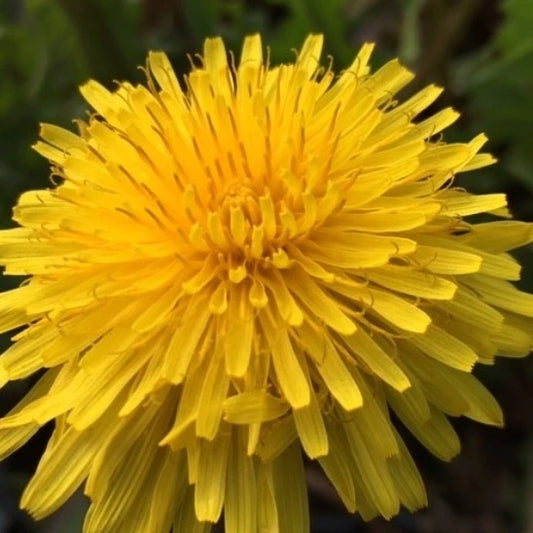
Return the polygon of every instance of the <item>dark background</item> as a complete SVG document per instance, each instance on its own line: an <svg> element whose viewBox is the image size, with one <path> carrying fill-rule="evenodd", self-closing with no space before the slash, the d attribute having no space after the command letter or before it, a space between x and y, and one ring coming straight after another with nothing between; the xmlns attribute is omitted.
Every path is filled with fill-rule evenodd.
<svg viewBox="0 0 533 533"><path fill-rule="evenodd" d="M0 0L0 220L2 227L10 227L11 208L21 190L49 186L47 163L29 149L37 136L38 122L50 122L69 128L73 118L84 116L86 108L76 87L92 76L111 87L114 80L144 81L137 65L144 65L147 49L166 49L179 73L190 70L186 54L198 52L206 36L223 35L228 48L238 52L244 35L260 30L271 49L272 62L291 61L309 31L325 33L326 54L332 54L337 72L349 64L363 41L377 42L374 67L397 55L419 75L410 91L433 82L448 88L435 109L451 104L462 112L461 121L445 134L446 141L467 140L482 130L490 137L489 149L500 159L500 164L461 178L456 184L477 192L506 191L515 218L533 220L533 0L69 0ZM504 430L483 427L461 419L456 424L463 442L463 454L450 464L440 463L407 437L428 487L430 508L415 515L403 514L389 523L379 519L367 524L345 512L327 481L312 464L308 470L312 515L313 533L533 533L533 360L500 361L497 366L475 370L502 403L507 418ZM0 533L80 533L86 503L80 494L55 515L36 525L17 510L17 501L49 436L46 427L24 448L0 464ZM28 383L9 384L1 393L0 412L4 413L27 389ZM517 253L524 265L523 287L533 290L533 251L530 247ZM0 277L1 289L15 286L20 280ZM0 347L8 346L9 337L2 337Z"/></svg>

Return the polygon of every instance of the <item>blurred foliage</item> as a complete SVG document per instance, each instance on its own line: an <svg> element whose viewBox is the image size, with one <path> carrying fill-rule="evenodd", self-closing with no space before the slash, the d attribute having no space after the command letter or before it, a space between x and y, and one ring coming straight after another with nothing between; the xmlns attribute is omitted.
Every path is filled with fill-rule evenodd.
<svg viewBox="0 0 533 533"><path fill-rule="evenodd" d="M83 117L87 110L76 88L92 76L111 87L115 79L143 80L143 74L135 66L144 64L147 49L165 49L179 72L189 71L188 54L195 55L206 36L221 35L237 56L244 35L259 31L270 48L271 62L291 60L308 32L325 33L326 53L333 57L336 71L348 65L362 41L375 41L378 45L374 59L375 66L397 55L417 72L416 88L432 82L447 87L437 106L453 105L463 113L460 121L445 135L447 140L465 140L483 130L491 140L487 148L498 156L500 164L457 180L459 184L480 192L507 191L514 214L521 219L533 219L533 1L527 0L1 0L0 11L0 218L3 228L10 224L11 207L22 190L49 186L47 164L29 149L38 136L38 122L50 122L70 128L73 118ZM504 363L497 374L488 368L486 377L509 415L508 429L503 432L460 423L466 449L452 470L417 451L430 491L431 509L414 517L403 516L389 524L379 521L363 526L359 520L340 515L326 484L311 485L317 533L352 531L391 533L398 532L510 532L533 531L533 466L531 458L533 450L532 420L525 400L533 386L532 365L529 361ZM59 515L36 526L13 512L17 504L12 495L20 491L33 468L47 436L40 435L24 450L0 466L0 533L39 531L69 533L80 532L80 498ZM529 276L523 282L533 289L533 254L528 249L519 254ZM23 383L6 390L13 400L24 392ZM2 287L12 286L17 280L2 279Z"/></svg>
<svg viewBox="0 0 533 533"><path fill-rule="evenodd" d="M531 137L533 114L533 39L531 31L533 27L533 3L529 0L509 0L503 5L505 18L495 37L487 46L457 67L457 79L463 93L468 97L469 107L474 117L476 125L487 131L503 155L501 169L512 180L519 180L529 192L533 194L533 146ZM528 203L529 213L533 204Z"/></svg>

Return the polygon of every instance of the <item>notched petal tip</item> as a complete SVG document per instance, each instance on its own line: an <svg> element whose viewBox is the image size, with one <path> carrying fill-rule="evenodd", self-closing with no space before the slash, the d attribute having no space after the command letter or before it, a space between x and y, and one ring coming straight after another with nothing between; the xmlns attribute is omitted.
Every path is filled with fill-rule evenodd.
<svg viewBox="0 0 533 533"><path fill-rule="evenodd" d="M239 65L242 66L249 65L257 67L262 64L263 60L262 46L262 42L261 37L259 33L255 33L245 38L243 43Z"/></svg>
<svg viewBox="0 0 533 533"><path fill-rule="evenodd" d="M211 37L206 39L204 43L203 56L206 70L210 71L216 74L222 69L227 68L228 65L227 60L227 54L223 39L220 37Z"/></svg>
<svg viewBox="0 0 533 533"><path fill-rule="evenodd" d="M324 38L322 34L310 34L305 40L297 59L297 64L307 70L309 75L312 75L320 65L320 58L323 46L323 42Z"/></svg>
<svg viewBox="0 0 533 533"><path fill-rule="evenodd" d="M375 43L371 42L365 42L361 47L355 58L352 63L342 74L343 75L349 74L358 77L366 76L370 71L370 67L368 66L368 62L375 47Z"/></svg>

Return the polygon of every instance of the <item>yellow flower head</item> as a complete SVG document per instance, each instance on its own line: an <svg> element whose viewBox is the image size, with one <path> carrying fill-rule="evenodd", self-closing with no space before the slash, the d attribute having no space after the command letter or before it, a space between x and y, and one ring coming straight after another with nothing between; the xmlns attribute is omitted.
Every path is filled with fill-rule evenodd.
<svg viewBox="0 0 533 533"><path fill-rule="evenodd" d="M477 153L486 140L482 134L466 144L445 144L438 134L459 116L450 108L424 119L417 118L442 92L432 85L399 104L393 96L412 79L412 73L393 60L372 74L367 63L373 46L364 44L351 66L338 76L319 65L322 37L310 35L294 63L271 67L263 58L260 36L245 39L238 67L228 60L222 39L206 39L202 60L180 85L164 53L149 53L146 72L149 88L123 83L112 93L92 80L80 90L95 112L76 134L45 124L35 149L49 160L60 183L49 189L23 193L13 214L20 227L0 232L0 258L7 274L30 276L21 287L0 295L0 330L25 327L0 359L0 385L48 369L20 405L0 421L0 452L4 457L22 445L42 425L54 419L55 431L21 502L38 519L57 509L82 483L92 503L83 528L86 533L154 533L208 531L224 510L227 533L304 532L310 530L301 451L319 462L348 509L367 518L396 515L402 505L413 511L427 503L421 478L390 417L392 412L435 455L447 461L459 451L459 441L447 417L463 415L484 423L502 425L502 413L491 395L470 372L475 363L492 364L495 355L525 356L532 346L533 296L519 291L508 280L518 280L520 267L507 251L533 240L532 225L510 220L472 223L466 217L484 212L509 218L504 194L473 195L453 186L454 175L493 163L491 155Z"/></svg>

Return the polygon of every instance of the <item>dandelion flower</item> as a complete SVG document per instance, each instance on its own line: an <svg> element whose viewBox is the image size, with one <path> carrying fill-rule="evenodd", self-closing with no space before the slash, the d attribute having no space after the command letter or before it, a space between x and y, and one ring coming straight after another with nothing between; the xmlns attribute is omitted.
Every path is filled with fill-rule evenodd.
<svg viewBox="0 0 533 533"><path fill-rule="evenodd" d="M207 532L223 513L227 533L309 531L303 456L317 460L349 510L369 519L427 505L420 475L395 426L400 423L436 456L447 461L459 452L459 440L448 418L462 415L487 424L502 425L502 414L496 400L471 373L474 364L493 364L495 356L525 357L532 347L533 297L512 286L521 269L507 251L533 241L532 225L511 220L503 194L474 195L453 186L455 174L492 164L492 156L479 152L486 139L483 134L464 144L445 144L439 134L459 117L450 107L423 119L417 118L442 92L431 85L400 104L394 97L414 76L395 59L372 74L367 63L373 46L365 43L350 67L339 75L319 65L322 37L308 36L294 63L272 66L263 57L260 36L246 38L237 67L219 38L207 39L198 63L180 84L163 52L149 53L146 70L147 87L123 82L112 93L93 80L80 89L94 112L77 134L45 123L35 149L52 163L53 187L22 194L13 212L19 227L0 232L0 256L6 274L28 276L23 285L0 296L0 330L21 328L0 360L0 384L46 369L26 398L0 421L0 454L6 456L25 443L42 425L54 420L55 429L21 504L38 520L61 506L81 484L91 503L84 525L84 533L128 533ZM467 217L488 212L482 222Z"/></svg>

